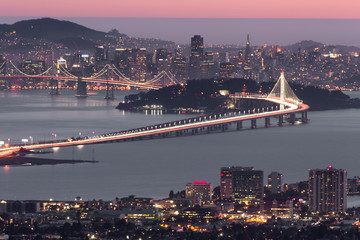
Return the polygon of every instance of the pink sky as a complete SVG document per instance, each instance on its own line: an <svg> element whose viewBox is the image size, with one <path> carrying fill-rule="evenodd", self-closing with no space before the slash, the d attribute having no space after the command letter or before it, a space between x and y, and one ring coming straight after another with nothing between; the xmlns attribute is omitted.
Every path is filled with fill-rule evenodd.
<svg viewBox="0 0 360 240"><path fill-rule="evenodd" d="M245 0L183 0L179 1L171 0L3 0L1 4L0 16L19 16L42 17L159 17L182 18L315 18L360 19L360 0Z"/></svg>

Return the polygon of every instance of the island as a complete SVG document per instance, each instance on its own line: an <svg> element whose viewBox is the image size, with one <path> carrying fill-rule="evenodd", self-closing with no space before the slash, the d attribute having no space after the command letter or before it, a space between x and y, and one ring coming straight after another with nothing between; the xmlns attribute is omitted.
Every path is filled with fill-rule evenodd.
<svg viewBox="0 0 360 240"><path fill-rule="evenodd" d="M233 79L211 79L193 80L189 81L185 84L180 84L164 87L157 90L151 90L147 92L141 92L137 94L133 94L126 96L123 102L120 102L116 108L120 110L134 111L155 110L163 110L167 112L175 111L206 112L222 111L236 107L230 101L229 94L239 93L246 94L252 93L263 94L269 94L274 86L275 82L266 82L258 83L252 80L232 78ZM294 92L305 104L309 105L312 111L341 109L352 108L360 108L360 100L357 98L351 98L338 89L332 91L313 86L305 86L289 82L290 85Z"/></svg>

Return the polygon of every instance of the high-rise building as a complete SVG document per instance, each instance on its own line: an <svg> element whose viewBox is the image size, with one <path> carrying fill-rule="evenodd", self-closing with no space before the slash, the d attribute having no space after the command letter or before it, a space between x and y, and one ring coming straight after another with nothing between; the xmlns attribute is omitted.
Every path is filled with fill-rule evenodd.
<svg viewBox="0 0 360 240"><path fill-rule="evenodd" d="M250 60L250 45L249 34L247 34L247 40L245 50L245 63L248 63Z"/></svg>
<svg viewBox="0 0 360 240"><path fill-rule="evenodd" d="M139 49L134 49L132 50L133 56L133 62L130 63L131 72L130 75L131 80L138 82L144 82L146 77L146 68L147 70L146 63L146 57L147 53L146 52L146 48L141 48Z"/></svg>
<svg viewBox="0 0 360 240"><path fill-rule="evenodd" d="M218 65L216 63L215 65L214 57L214 53L210 52L205 52L203 59L200 63L200 77L203 79L207 79L216 77L217 69Z"/></svg>
<svg viewBox="0 0 360 240"><path fill-rule="evenodd" d="M156 52L155 58L156 62L156 66L157 72L158 74L164 71L166 72L170 70L171 64L171 52L170 52L166 49L157 49Z"/></svg>
<svg viewBox="0 0 360 240"><path fill-rule="evenodd" d="M282 192L283 190L283 176L281 173L275 172L271 172L268 176L268 184L269 190L270 190L272 194L277 194Z"/></svg>
<svg viewBox="0 0 360 240"><path fill-rule="evenodd" d="M309 209L314 212L345 212L347 207L347 174L346 170L336 169L330 166L326 169L317 169L309 170Z"/></svg>
<svg viewBox="0 0 360 240"><path fill-rule="evenodd" d="M211 200L211 184L205 181L193 181L195 182L186 184L186 188L185 195L187 199L189 199L198 200L202 202L206 202Z"/></svg>
<svg viewBox="0 0 360 240"><path fill-rule="evenodd" d="M95 45L95 50L94 59L95 65L97 68L101 68L104 62L105 58L105 50L104 46L98 45L96 47Z"/></svg>
<svg viewBox="0 0 360 240"><path fill-rule="evenodd" d="M188 74L187 70L188 70L186 58L180 55L176 55L172 60L172 66L171 68L172 72L175 76L176 80L178 80L182 82L187 80L188 78Z"/></svg>
<svg viewBox="0 0 360 240"><path fill-rule="evenodd" d="M199 54L201 58L202 58L204 51L204 46L203 37L202 37L199 35L194 35L191 39L191 54Z"/></svg>
<svg viewBox="0 0 360 240"><path fill-rule="evenodd" d="M251 205L259 205L263 198L263 171L259 170L256 170L252 167L234 167L232 170L232 191L233 191L232 195L235 202L248 204Z"/></svg>
<svg viewBox="0 0 360 240"><path fill-rule="evenodd" d="M232 196L232 169L235 167L223 167L222 169L221 167L220 180L220 196L221 200L223 200L230 199Z"/></svg>
<svg viewBox="0 0 360 240"><path fill-rule="evenodd" d="M230 78L234 76L233 75L235 71L235 65L229 62L230 63L221 63L220 66L220 77L226 78Z"/></svg>
<svg viewBox="0 0 360 240"><path fill-rule="evenodd" d="M199 35L195 35L195 36L191 38L191 54L189 60L189 76L190 80L195 79L199 79L201 78L200 67L200 63L203 59L204 53L204 47L203 38Z"/></svg>
<svg viewBox="0 0 360 240"><path fill-rule="evenodd" d="M131 77L131 64L134 63L134 57L132 49L128 48L117 48L119 49L115 49L115 53L114 60L115 65L120 71L122 73L127 77Z"/></svg>

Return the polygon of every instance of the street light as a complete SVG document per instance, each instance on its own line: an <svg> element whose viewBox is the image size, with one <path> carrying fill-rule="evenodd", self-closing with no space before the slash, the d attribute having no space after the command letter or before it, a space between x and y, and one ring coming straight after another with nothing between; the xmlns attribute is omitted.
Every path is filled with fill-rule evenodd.
<svg viewBox="0 0 360 240"><path fill-rule="evenodd" d="M25 146L27 142L28 144L28 139L23 139L21 140L24 144Z"/></svg>
<svg viewBox="0 0 360 240"><path fill-rule="evenodd" d="M31 142L32 145L33 143L33 137L31 136L29 136L29 138Z"/></svg>

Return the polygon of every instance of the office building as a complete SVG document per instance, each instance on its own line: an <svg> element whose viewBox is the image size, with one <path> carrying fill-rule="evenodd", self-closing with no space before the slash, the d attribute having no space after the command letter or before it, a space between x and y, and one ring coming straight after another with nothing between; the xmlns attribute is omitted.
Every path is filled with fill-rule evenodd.
<svg viewBox="0 0 360 240"><path fill-rule="evenodd" d="M221 200L224 200L231 199L232 195L232 169L235 167L223 167L222 169L221 167L220 180L220 196Z"/></svg>
<svg viewBox="0 0 360 240"><path fill-rule="evenodd" d="M185 195L187 199L197 200L201 202L206 202L211 200L211 184L205 181L193 181L195 182L186 184L186 188Z"/></svg>
<svg viewBox="0 0 360 240"><path fill-rule="evenodd" d="M317 169L309 170L309 207L310 211L317 212L323 212L327 213L334 212L345 212L347 207L347 171L340 169L336 169L330 166L326 169Z"/></svg>
<svg viewBox="0 0 360 240"><path fill-rule="evenodd" d="M268 187L271 193L274 194L278 194L282 192L283 190L283 176L281 173L275 172L273 172L268 175Z"/></svg>
<svg viewBox="0 0 360 240"><path fill-rule="evenodd" d="M195 79L200 79L201 77L201 73L200 64L203 59L204 55L204 49L203 38L199 35L195 35L195 36L191 38L191 52L189 60L189 76L190 80Z"/></svg>
<svg viewBox="0 0 360 240"><path fill-rule="evenodd" d="M252 167L234 167L232 170L232 196L234 201L241 204L243 203L249 205L259 205L263 198L263 171L256 170Z"/></svg>

